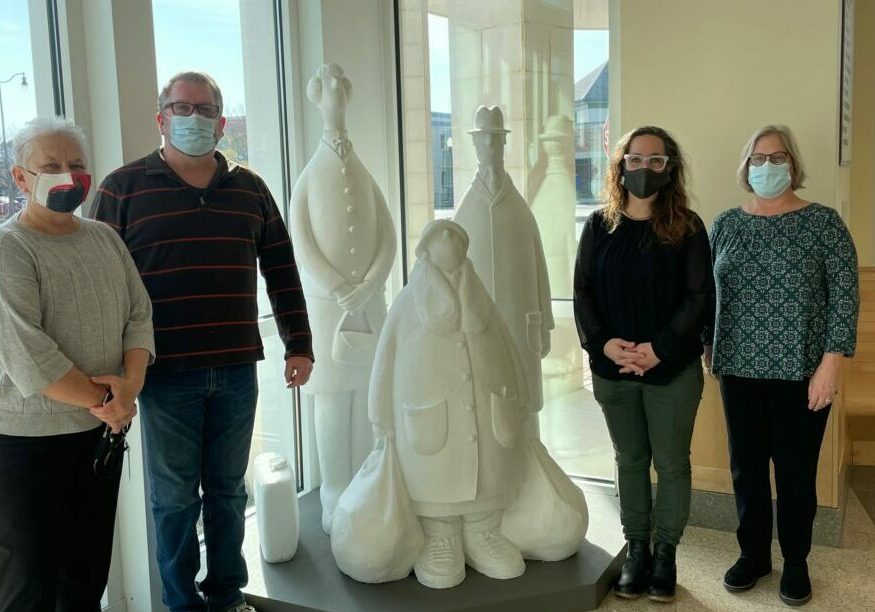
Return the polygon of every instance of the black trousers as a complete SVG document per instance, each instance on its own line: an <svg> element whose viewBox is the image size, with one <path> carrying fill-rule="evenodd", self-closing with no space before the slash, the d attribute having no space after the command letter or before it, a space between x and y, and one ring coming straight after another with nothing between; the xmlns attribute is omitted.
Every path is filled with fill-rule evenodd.
<svg viewBox="0 0 875 612"><path fill-rule="evenodd" d="M831 405L816 412L808 410L808 379L801 381L772 380L722 376L720 382L729 439L730 460L739 524L737 535L742 555L763 559L770 558L773 519L769 466L770 458L774 465L776 489L778 538L785 563L802 563L807 557L811 549L812 529L817 506L816 477L819 454Z"/></svg>
<svg viewBox="0 0 875 612"><path fill-rule="evenodd" d="M108 577L120 476L98 478L93 473L91 463L95 447L103 430L103 426L84 433L39 437L0 436L0 611L69 612L98 612Z"/></svg>

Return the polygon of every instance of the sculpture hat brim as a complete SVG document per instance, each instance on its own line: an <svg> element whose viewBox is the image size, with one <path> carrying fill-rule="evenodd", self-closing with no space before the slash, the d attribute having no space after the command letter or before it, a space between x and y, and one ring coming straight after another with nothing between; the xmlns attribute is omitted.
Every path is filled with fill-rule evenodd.
<svg viewBox="0 0 875 612"><path fill-rule="evenodd" d="M485 133L502 133L506 134L511 131L504 128L504 116L501 110L498 106L488 107L482 105L475 111L474 121L475 127L467 131L468 134Z"/></svg>
<svg viewBox="0 0 875 612"><path fill-rule="evenodd" d="M430 222L424 229L421 238L415 250L415 254L417 258L422 258L427 252L428 245L432 238L444 231L448 230L458 235L461 239L464 253L467 254L469 243L469 237L466 231L458 224L448 219L440 219Z"/></svg>

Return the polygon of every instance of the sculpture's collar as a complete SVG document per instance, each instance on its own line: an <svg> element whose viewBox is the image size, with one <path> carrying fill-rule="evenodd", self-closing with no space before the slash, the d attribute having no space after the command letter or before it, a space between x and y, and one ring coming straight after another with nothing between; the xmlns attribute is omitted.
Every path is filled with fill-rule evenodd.
<svg viewBox="0 0 875 612"><path fill-rule="evenodd" d="M352 144L347 135L345 130L340 132L325 132L321 139L324 144L334 151L334 152L345 165L352 150Z"/></svg>
<svg viewBox="0 0 875 612"><path fill-rule="evenodd" d="M419 259L416 263L409 282L414 293L416 311L422 325L431 333L439 335L450 335L461 331L474 334L482 333L488 325L491 313L492 301L485 288L473 269L472 262L468 258L461 264L458 289L454 289L445 275L432 263L425 259Z"/></svg>

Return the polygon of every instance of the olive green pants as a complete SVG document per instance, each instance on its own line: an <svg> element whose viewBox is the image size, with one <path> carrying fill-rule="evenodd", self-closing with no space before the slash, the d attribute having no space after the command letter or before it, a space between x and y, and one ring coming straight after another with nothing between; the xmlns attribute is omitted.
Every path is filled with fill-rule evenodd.
<svg viewBox="0 0 875 612"><path fill-rule="evenodd" d="M615 451L623 530L627 540L650 540L651 532L655 527L655 541L678 545L689 516L691 484L690 447L695 418L703 389L703 376L701 364L696 360L679 373L668 385L652 385L633 380L611 381L593 374L593 386L595 398L602 408ZM658 477L656 501L652 503L650 469L652 461Z"/></svg>

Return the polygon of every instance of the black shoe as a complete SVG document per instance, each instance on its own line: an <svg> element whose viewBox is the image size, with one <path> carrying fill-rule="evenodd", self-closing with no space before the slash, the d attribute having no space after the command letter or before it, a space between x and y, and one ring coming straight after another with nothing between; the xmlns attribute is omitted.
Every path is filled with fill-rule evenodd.
<svg viewBox="0 0 875 612"><path fill-rule="evenodd" d="M779 594L782 601L786 604L792 606L800 606L806 604L812 597L812 590L808 572L807 562L803 561L800 563L791 563L785 562L780 583L780 589Z"/></svg>
<svg viewBox="0 0 875 612"><path fill-rule="evenodd" d="M649 542L632 540L628 542L627 556L622 568L620 576L614 586L613 591L618 597L629 599L636 599L645 593L647 586L647 581L650 570L652 559Z"/></svg>
<svg viewBox="0 0 875 612"><path fill-rule="evenodd" d="M664 542L655 542L654 547L654 559L648 587L648 598L653 601L669 603L675 599L677 577L676 573L676 545Z"/></svg>
<svg viewBox="0 0 875 612"><path fill-rule="evenodd" d="M751 557L742 555L730 569L725 573L723 583L725 588L731 592L742 592L752 589L756 584L759 578L766 576L771 573L772 568L770 559L758 559Z"/></svg>

